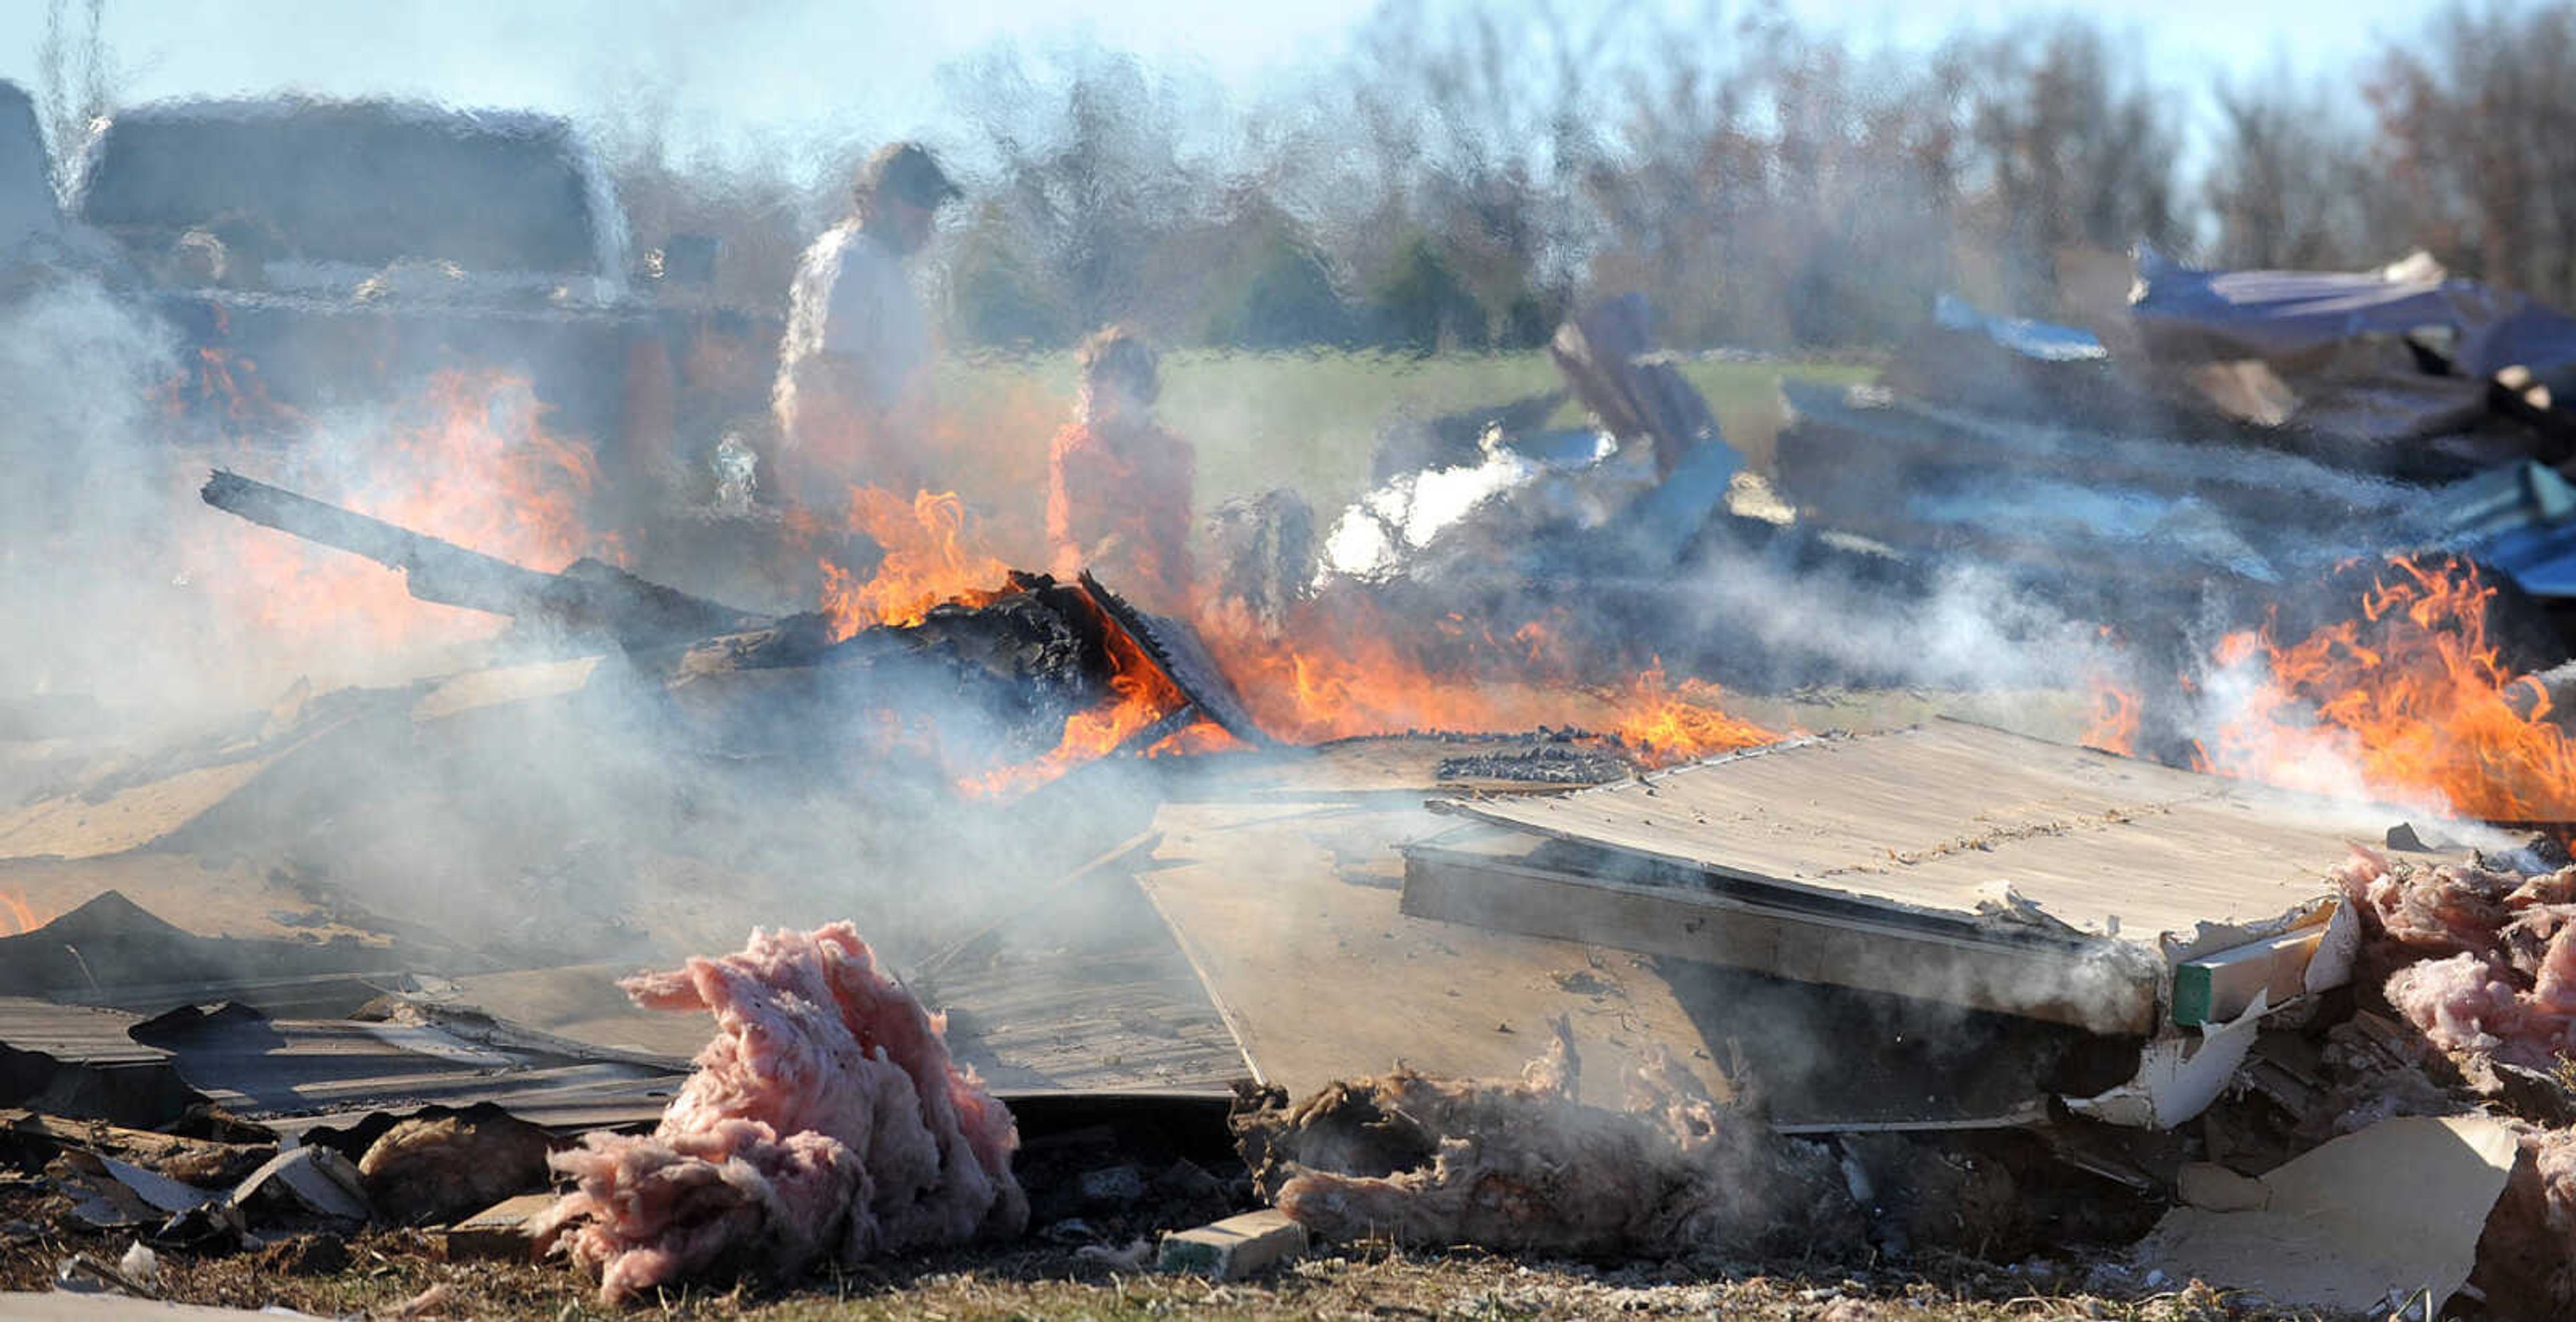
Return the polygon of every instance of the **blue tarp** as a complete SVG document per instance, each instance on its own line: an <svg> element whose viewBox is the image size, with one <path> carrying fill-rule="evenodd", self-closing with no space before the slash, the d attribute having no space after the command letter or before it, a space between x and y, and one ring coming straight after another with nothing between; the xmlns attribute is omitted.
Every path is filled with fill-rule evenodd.
<svg viewBox="0 0 2576 1322"><path fill-rule="evenodd" d="M1943 328L1983 335L1999 346L2020 356L2043 362L2105 361L2110 355L2099 337L2079 328L2028 319L1993 316L1956 296L1944 293L1935 301L1934 322Z"/></svg>
<svg viewBox="0 0 2576 1322"><path fill-rule="evenodd" d="M2479 379L2516 364L2540 371L2576 363L2576 318L2528 298L2452 277L2421 255L2375 272L2196 271L2142 247L2137 256L2138 285L2129 311L2157 357L2177 361L2296 360L2368 335L2405 336L2433 332L2448 342L2441 346L2462 375Z"/></svg>

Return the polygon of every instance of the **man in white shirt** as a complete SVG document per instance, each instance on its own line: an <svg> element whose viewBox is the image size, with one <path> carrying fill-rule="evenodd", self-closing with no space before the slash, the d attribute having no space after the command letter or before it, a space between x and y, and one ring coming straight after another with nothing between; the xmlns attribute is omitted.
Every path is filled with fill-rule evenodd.
<svg viewBox="0 0 2576 1322"><path fill-rule="evenodd" d="M909 282L904 262L928 242L938 208L960 194L927 151L915 143L901 143L882 150L864 167L854 188L855 214L820 237L805 253L795 278L773 400L781 441L772 466L781 493L810 506L833 510L846 503L852 486L878 486L908 497L925 481L933 352L927 317Z"/></svg>

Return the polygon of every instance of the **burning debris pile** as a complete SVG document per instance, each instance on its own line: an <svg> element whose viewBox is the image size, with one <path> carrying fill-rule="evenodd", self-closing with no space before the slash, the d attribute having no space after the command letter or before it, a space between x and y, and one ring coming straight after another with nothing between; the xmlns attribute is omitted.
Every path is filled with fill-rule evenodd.
<svg viewBox="0 0 2576 1322"><path fill-rule="evenodd" d="M856 590L842 576L820 612L775 619L705 601L586 558L553 575L517 566L219 470L203 489L205 502L245 518L364 555L400 572L415 597L512 617L541 649L575 652L606 645L656 665L682 705L714 717L701 731L714 739L793 740L798 731L867 711L897 711L936 694L945 719L931 733L941 760L971 792L1037 785L1088 757L1147 752L1205 723L1201 744L1263 739L1212 665L1185 668L1196 687L1184 690L1167 657L1199 655L1184 626L1137 613L1089 578L1073 585L1003 569L998 584L951 599L935 591L888 605L901 586ZM693 702L729 675L811 668L818 678L805 699L738 711ZM918 571L897 555L884 560L877 583ZM1014 765L977 768L996 753ZM972 736L979 718L989 740L981 747Z"/></svg>
<svg viewBox="0 0 2576 1322"><path fill-rule="evenodd" d="M1020 1234L1029 1209L1009 1163L1018 1139L1008 1111L948 1055L939 1021L884 972L849 923L806 933L756 933L745 951L619 984L647 1009L711 1011L720 1030L657 1128L644 1138L595 1133L553 1162L577 1187L530 1228L536 1243L600 1273L602 1301L610 1303L699 1272L727 1257L790 1276L821 1259L848 1264L876 1255Z"/></svg>
<svg viewBox="0 0 2576 1322"><path fill-rule="evenodd" d="M1147 612L1089 572L1014 572L955 493L853 490L845 509L736 510L700 521L745 564L798 569L743 597L653 537L572 532L532 549L443 537L219 469L199 494L219 510L398 571L410 596L509 622L474 668L405 686L313 693L73 775L1 822L0 1017L0 1142L47 1215L204 1259L396 1223L426 1224L447 1249L568 1258L614 1304L680 1281L765 1278L1020 1237L1124 1270L1151 1256L1150 1235L1260 1202L1317 1237L1689 1261L2040 1246L2034 1227L2066 1224L2100 1262L2243 1237L2222 1224L2142 1240L2158 1214L2260 1184L2285 1216L2314 1168L2355 1166L2351 1144L2440 1143L2386 1120L2440 1116L2487 1243L2438 1240L2495 1317L2539 1316L2566 1299L2576 1151L2576 870L2527 870L2450 844L2576 816L2546 612L2516 615L2545 574L2488 556L2529 512L2460 470L2484 450L2398 438L2339 450L2316 430L2352 414L2349 375L2304 384L2295 437L2249 415L2186 441L2122 432L2254 374L2161 371L2123 382L2102 344L1950 312L1926 347L1872 394L1793 389L1772 501L1627 300L1580 312L1554 352L1597 426L1550 432L1551 396L1391 440L1378 489L1326 522L1284 492L1231 506L1209 597ZM2092 749L1911 713L1818 737L1787 699L1751 719L1732 692L1821 678L2062 688L2086 670L2103 681ZM2357 1233L2336 1288L2372 1302L2416 1267ZM2479 418L2552 436L2528 391ZM1541 1023L1555 1044L1517 1083L1506 1081ZM714 1041L639 1009L710 1012ZM784 924L717 958L748 915ZM1225 1128L1226 1084L1260 1082Z"/></svg>
<svg viewBox="0 0 2576 1322"><path fill-rule="evenodd" d="M2448 274L2422 254L2374 273L2198 271L2142 251L2124 301L2067 296L2065 325L2000 318L1948 299L1871 386L1838 391L1786 382L1791 419L1777 441L1780 491L1808 522L1872 539L1915 563L1977 563L2002 575L2003 590L2099 626L2078 652L2094 672L2098 718L2087 742L2168 762L2335 794L2372 796L2507 823L2548 823L2569 816L2567 744L2545 671L2568 658L2568 414L2545 384L2569 368L2576 316Z"/></svg>

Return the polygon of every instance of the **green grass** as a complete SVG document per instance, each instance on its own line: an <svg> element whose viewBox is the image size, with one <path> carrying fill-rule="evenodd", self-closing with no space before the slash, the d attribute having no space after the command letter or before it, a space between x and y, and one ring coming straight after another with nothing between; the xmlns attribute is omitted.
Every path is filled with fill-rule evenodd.
<svg viewBox="0 0 2576 1322"><path fill-rule="evenodd" d="M1166 426L1198 447L1197 501L1202 514L1226 498L1287 485L1303 493L1325 522L1366 488L1377 435L1400 413L1427 416L1498 404L1558 387L1562 380L1544 352L1423 358L1365 353L1249 354L1181 352L1166 357L1161 415ZM1047 443L1072 409L1076 376L1071 354L1018 359L950 360L941 369L938 399L954 445L975 460L958 485L999 529L1034 528L1042 513ZM1684 373L1708 399L1723 432L1757 468L1767 467L1779 418L1776 384L1782 376L1841 383L1867 380L1875 367L1829 363L1696 361L1683 364ZM1557 421L1579 422L1580 410L1570 404Z"/></svg>

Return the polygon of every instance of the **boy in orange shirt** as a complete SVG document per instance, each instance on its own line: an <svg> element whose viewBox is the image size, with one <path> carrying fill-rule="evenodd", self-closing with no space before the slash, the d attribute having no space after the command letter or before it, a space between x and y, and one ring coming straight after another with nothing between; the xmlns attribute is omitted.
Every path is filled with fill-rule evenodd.
<svg viewBox="0 0 2576 1322"><path fill-rule="evenodd" d="M1080 349L1082 381L1076 419L1059 432L1052 445L1047 519L1056 575L1063 578L1087 568L1109 589L1158 614L1185 612L1191 604L1192 572L1189 549L1195 464L1193 448L1161 427L1152 414L1160 389L1157 356L1134 331L1113 325L1092 335Z"/></svg>

